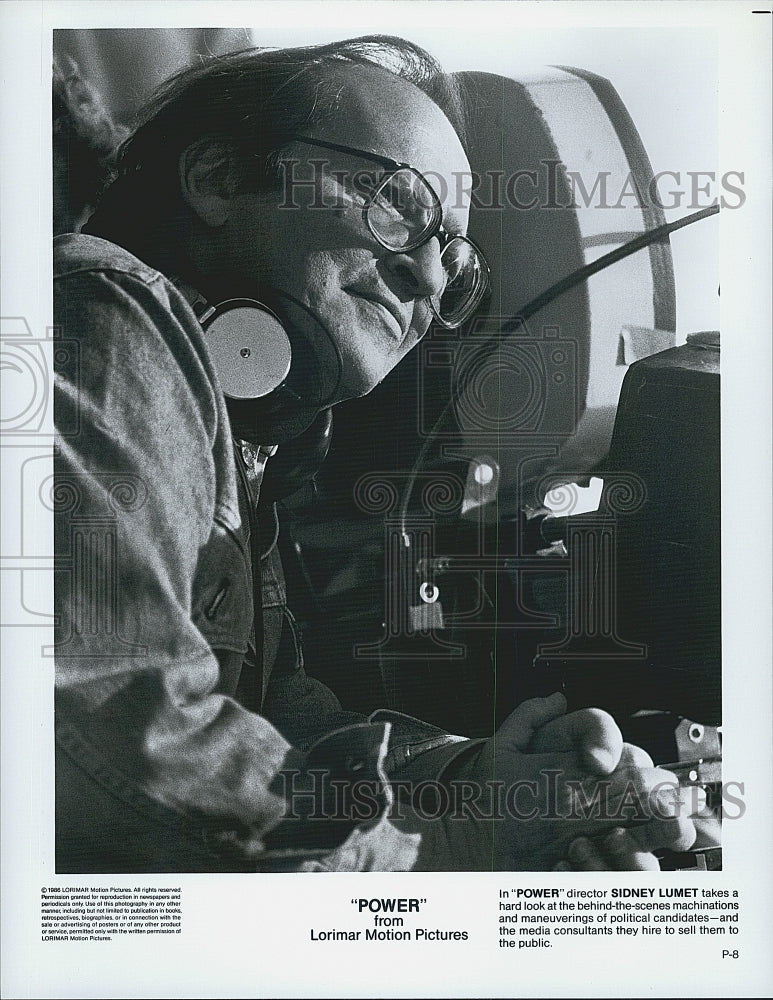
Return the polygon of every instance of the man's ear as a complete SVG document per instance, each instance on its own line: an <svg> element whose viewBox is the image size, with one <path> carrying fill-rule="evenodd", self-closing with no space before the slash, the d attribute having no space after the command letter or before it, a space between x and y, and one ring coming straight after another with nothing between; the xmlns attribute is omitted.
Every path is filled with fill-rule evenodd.
<svg viewBox="0 0 773 1000"><path fill-rule="evenodd" d="M186 149L180 156L179 165L180 188L184 200L201 221L211 228L217 228L225 224L229 216L232 197L234 190L230 151L224 146L204 139Z"/></svg>

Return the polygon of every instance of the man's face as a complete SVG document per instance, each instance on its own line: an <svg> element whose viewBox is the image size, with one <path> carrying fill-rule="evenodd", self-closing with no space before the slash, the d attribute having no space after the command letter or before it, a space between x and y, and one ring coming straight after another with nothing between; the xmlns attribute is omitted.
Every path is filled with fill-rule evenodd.
<svg viewBox="0 0 773 1000"><path fill-rule="evenodd" d="M244 275L250 273L258 282L288 294L307 307L311 315L298 319L308 337L325 337L316 324L321 324L335 344L344 366L334 397L338 400L363 395L373 389L418 342L432 319L426 298L442 289L443 275L437 238L409 253L384 250L371 234L362 216L366 198L352 182L358 172L378 176L384 168L350 154L299 144L293 151L295 179L318 178L317 192L302 185L269 194L242 194L235 197L228 224L234 267ZM465 234L469 208L460 193L471 170L458 137L442 111L420 90L380 69L360 66L340 70L342 92L338 111L313 133L313 138L354 147L404 162L424 173L444 206L443 225L448 232ZM338 376L330 370L330 348L319 353L330 392ZM322 168L309 165L311 159L326 161Z"/></svg>

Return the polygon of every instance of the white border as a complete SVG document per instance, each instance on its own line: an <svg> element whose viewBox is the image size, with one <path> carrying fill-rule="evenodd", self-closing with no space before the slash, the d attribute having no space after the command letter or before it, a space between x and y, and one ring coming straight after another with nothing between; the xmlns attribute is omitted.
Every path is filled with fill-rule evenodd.
<svg viewBox="0 0 773 1000"><path fill-rule="evenodd" d="M769 952L772 906L770 516L771 476L771 305L770 16L749 13L770 4L726 2L536 3L313 2L254 3L6 3L0 6L0 70L2 74L0 251L2 255L2 315L25 315L36 333L50 325L48 77L51 26L287 25L287 41L382 30L404 34L436 50L463 26L461 55L482 43L503 49L511 37L529 37L527 33L617 29L624 54L636 30L662 30L665 49L670 32L718 29L721 55L721 169L745 170L745 210L723 213L721 220L723 367L723 532L726 776L745 782L746 817L725 827L725 870L704 883L742 889L744 905L740 960L720 960L712 939L640 942L584 940L544 952L501 952L496 948L495 903L498 888L546 883L537 876L372 875L149 878L136 884L183 884L186 896L186 930L179 941L152 939L93 946L40 944L37 895L40 886L88 881L51 875L51 774L47 768L50 725L50 661L32 662L24 636L3 628L3 996L16 997L430 996L573 996L768 995L773 985ZM365 893L427 896L433 921L474 931L472 944L396 950L383 946L310 948L305 932L309 926L351 926L350 898ZM631 884L631 877L597 875L593 886ZM645 68L654 82L674 68L654 60ZM589 878L566 876L561 884L589 884ZM669 885L696 884L680 874ZM635 884L659 884L643 876Z"/></svg>

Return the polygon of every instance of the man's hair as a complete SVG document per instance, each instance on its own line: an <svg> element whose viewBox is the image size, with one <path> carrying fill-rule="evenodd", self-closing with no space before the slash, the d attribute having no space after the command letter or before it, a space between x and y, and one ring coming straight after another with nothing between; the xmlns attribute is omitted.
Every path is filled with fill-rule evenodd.
<svg viewBox="0 0 773 1000"><path fill-rule="evenodd" d="M127 131L116 126L96 89L83 78L76 63L71 58L60 61L55 60L52 69L52 135L54 187L53 196L53 235L73 230L86 211L93 210L104 187L110 180L118 147Z"/></svg>
<svg viewBox="0 0 773 1000"><path fill-rule="evenodd" d="M169 228L184 214L179 179L179 156L195 144L216 144L227 153L239 190L266 190L279 185L281 153L297 136L312 131L338 109L342 87L339 75L330 71L348 65L377 66L418 87L441 108L464 144L466 136L464 98L455 80L446 74L432 56L415 44L393 36L372 35L315 46L284 49L251 49L213 58L202 65L183 70L165 82L141 112L132 135L122 145L118 158L117 176L85 230L116 241L141 257L153 256L157 265L160 250L174 241Z"/></svg>

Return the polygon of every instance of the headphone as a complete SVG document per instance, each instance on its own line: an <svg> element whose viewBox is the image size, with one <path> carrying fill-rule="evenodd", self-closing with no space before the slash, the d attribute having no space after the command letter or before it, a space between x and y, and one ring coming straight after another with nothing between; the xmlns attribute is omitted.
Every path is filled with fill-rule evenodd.
<svg viewBox="0 0 773 1000"><path fill-rule="evenodd" d="M297 492L314 477L328 453L332 438L332 411L326 401L333 398L340 383L343 365L339 350L330 335L308 309L289 296L272 289L261 290L261 299L233 298L211 305L197 290L177 277L172 281L198 317L226 402L234 436L264 448L279 444L267 465L261 489L261 496L273 502ZM302 333L292 317L302 315L318 336ZM322 384L332 364L335 368L335 382L326 393Z"/></svg>
<svg viewBox="0 0 773 1000"><path fill-rule="evenodd" d="M211 306L205 303L192 305L203 328L211 358L216 368L224 395L230 400L249 400L264 399L281 388L286 389L292 361L292 351L290 339L284 326L274 312L262 303L252 299L236 298Z"/></svg>

